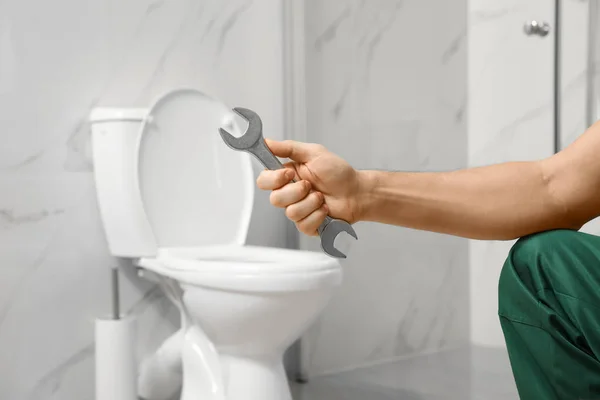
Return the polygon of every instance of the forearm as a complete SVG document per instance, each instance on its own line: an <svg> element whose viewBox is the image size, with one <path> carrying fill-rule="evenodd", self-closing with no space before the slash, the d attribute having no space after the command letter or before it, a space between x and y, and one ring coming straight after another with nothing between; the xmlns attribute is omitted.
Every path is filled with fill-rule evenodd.
<svg viewBox="0 0 600 400"><path fill-rule="evenodd" d="M564 210L552 196L549 183L540 162L513 162L449 172L396 172L360 171L363 193L361 219L395 225L477 239L506 240L545 230L563 228L578 228L565 214Z"/></svg>

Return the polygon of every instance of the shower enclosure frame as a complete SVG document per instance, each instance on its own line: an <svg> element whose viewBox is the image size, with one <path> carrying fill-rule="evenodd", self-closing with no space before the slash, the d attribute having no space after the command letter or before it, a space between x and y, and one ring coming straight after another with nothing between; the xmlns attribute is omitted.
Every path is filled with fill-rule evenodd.
<svg viewBox="0 0 600 400"><path fill-rule="evenodd" d="M588 0L588 38L587 55L586 78L586 126L588 127L595 123L598 116L596 96L596 81L595 77L596 69L596 56L598 35L597 22L599 5L597 0Z"/></svg>
<svg viewBox="0 0 600 400"><path fill-rule="evenodd" d="M305 0L282 0L283 66L283 88L284 138L307 142L306 80L306 67L305 44L306 37L305 22ZM309 378L309 366L308 338L304 335L294 344L288 353L286 367L291 378L299 382L307 382ZM288 247L296 249L300 247L299 233L293 224L288 224L286 242Z"/></svg>
<svg viewBox="0 0 600 400"><path fill-rule="evenodd" d="M561 129L560 125L561 121L561 72L561 42L562 38L561 31L561 0L555 0L554 37L554 70L553 74L554 80L553 92L554 96L553 103L553 122L554 134L553 141L554 153L558 153L561 149Z"/></svg>

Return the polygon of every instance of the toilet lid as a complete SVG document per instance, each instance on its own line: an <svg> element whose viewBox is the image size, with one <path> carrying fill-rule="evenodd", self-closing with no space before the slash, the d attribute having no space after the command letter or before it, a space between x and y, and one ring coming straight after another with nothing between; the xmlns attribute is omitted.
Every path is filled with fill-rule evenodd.
<svg viewBox="0 0 600 400"><path fill-rule="evenodd" d="M225 145L217 129L225 125L234 134L241 135L239 126L235 124L233 112L223 104L199 91L191 89L183 89L170 92L163 96L150 108L148 120L142 125L138 153L138 172L139 188L144 210L153 232L158 247L201 246L220 244L244 244L251 215L254 191L254 178L249 154L232 150Z"/></svg>

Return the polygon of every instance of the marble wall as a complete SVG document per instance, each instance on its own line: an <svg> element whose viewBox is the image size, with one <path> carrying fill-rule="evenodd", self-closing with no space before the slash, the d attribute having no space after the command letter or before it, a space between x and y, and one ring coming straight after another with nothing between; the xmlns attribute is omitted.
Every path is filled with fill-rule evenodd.
<svg viewBox="0 0 600 400"><path fill-rule="evenodd" d="M306 30L308 141L322 143L358 168L423 171L456 169L467 166L466 65L466 1L403 1L389 0L373 2L355 0L339 1L307 0L306 5ZM345 280L323 315L302 342L309 375L315 375L461 345L468 341L468 252L466 239L375 224L357 224L356 230L361 240L352 244L348 259L343 261ZM318 249L318 239L302 237L302 248Z"/></svg>
<svg viewBox="0 0 600 400"><path fill-rule="evenodd" d="M282 34L280 1L214 0L58 0L50 2L39 0L4 0L0 2L0 198L0 398L14 400L93 400L93 320L110 312L109 268L118 262L109 256L98 213L90 159L88 113L93 106L148 106L155 97L174 87L189 86L198 88L232 105L245 105L259 111L272 138L282 137ZM151 350L177 326L177 315L155 286L135 278L128 269L121 291L123 308L139 317L137 349L140 356ZM258 192L250 237L251 243L284 247L285 227L283 213L268 206L268 194Z"/></svg>

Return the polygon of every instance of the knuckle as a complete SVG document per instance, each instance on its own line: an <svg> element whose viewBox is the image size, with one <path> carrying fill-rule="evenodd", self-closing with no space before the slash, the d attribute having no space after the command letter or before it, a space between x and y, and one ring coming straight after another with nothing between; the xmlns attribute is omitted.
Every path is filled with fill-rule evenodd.
<svg viewBox="0 0 600 400"><path fill-rule="evenodd" d="M299 218L298 219L298 214L297 207L295 207L292 205L293 206L288 206L285 211L285 214L287 218L293 221L297 221Z"/></svg>
<svg viewBox="0 0 600 400"><path fill-rule="evenodd" d="M277 171L276 180L279 185L284 185L286 182L287 184L286 172L287 174L287 169L282 169Z"/></svg>
<svg viewBox="0 0 600 400"><path fill-rule="evenodd" d="M302 193L307 194L311 189L311 185L309 181L305 180L304 179L301 183L301 189Z"/></svg>
<svg viewBox="0 0 600 400"><path fill-rule="evenodd" d="M268 173L271 171L264 171L259 174L259 175L256 180L256 182L259 188L266 190L271 189L273 189L273 180L271 174Z"/></svg>
<svg viewBox="0 0 600 400"><path fill-rule="evenodd" d="M318 206L319 206L323 203L324 199L323 194L319 192L315 192L311 194L311 195L315 204Z"/></svg>
<svg viewBox="0 0 600 400"><path fill-rule="evenodd" d="M278 191L272 191L269 197L270 201L273 206L279 207L283 207L283 206L280 194L279 195Z"/></svg>
<svg viewBox="0 0 600 400"><path fill-rule="evenodd" d="M262 172L257 178L256 181L257 186L262 189L263 189L264 184L264 180L265 178Z"/></svg>
<svg viewBox="0 0 600 400"><path fill-rule="evenodd" d="M304 181L299 181L290 185L290 190L293 191L295 197L300 196L306 193Z"/></svg>

